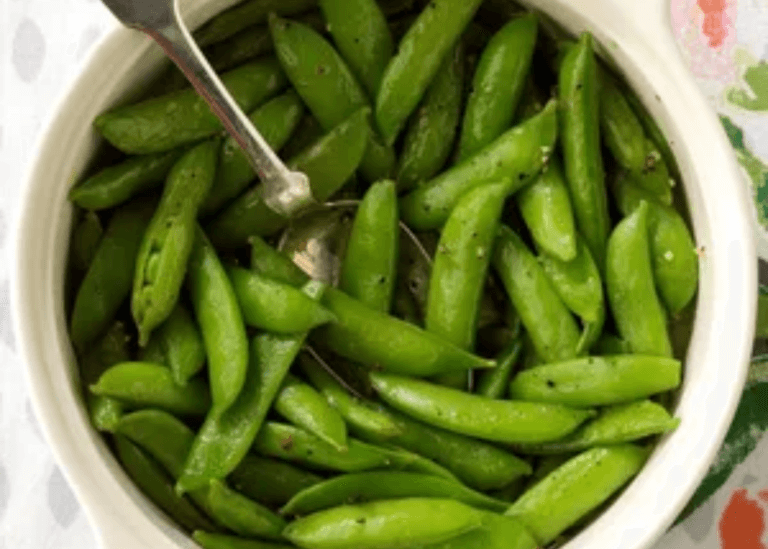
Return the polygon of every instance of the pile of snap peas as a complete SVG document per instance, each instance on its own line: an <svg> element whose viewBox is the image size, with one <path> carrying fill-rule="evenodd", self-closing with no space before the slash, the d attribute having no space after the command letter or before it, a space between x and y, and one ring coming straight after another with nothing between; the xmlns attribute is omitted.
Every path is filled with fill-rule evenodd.
<svg viewBox="0 0 768 549"><path fill-rule="evenodd" d="M195 34L236 101L291 168L308 174L316 200L358 199L335 286L312 280L274 245L290 221L266 207L259 182L238 146L196 93L171 68L148 90L146 99L101 113L93 125L107 143L101 165L69 192L77 214L70 245L70 336L79 364L88 413L136 485L205 549L532 549L559 543L585 524L642 468L658 435L674 430L679 421L667 411L678 386L698 278L698 255L684 213L674 159L657 126L622 81L597 59L589 32L572 41L555 34L549 21L506 2L486 0L248 0L211 20Z"/></svg>

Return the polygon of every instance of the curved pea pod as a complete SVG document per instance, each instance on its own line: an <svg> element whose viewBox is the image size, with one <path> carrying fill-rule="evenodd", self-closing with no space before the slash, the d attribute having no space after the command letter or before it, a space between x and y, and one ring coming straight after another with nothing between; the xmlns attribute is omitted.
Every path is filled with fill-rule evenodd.
<svg viewBox="0 0 768 549"><path fill-rule="evenodd" d="M222 124L196 90L189 88L138 103L116 108L98 116L93 125L109 142L122 151L132 154L144 154L167 151L182 145L194 142L212 135L222 129ZM248 113L265 100L274 95L286 86L287 80L275 59L265 59L244 65L222 75L222 82L241 109Z"/></svg>
<svg viewBox="0 0 768 549"><path fill-rule="evenodd" d="M210 482L207 492L207 501L210 510L222 524L238 535L250 537L257 537L277 540L282 539L281 533L286 524L283 519L265 507L228 488L220 481L215 480Z"/></svg>
<svg viewBox="0 0 768 549"><path fill-rule="evenodd" d="M504 133L477 153L422 185L400 200L401 218L415 230L437 229L443 225L461 196L473 188L482 184L509 178L510 182L507 192L511 194L523 187L539 173L550 157L557 137L557 101L549 102L542 112Z"/></svg>
<svg viewBox="0 0 768 549"><path fill-rule="evenodd" d="M598 322L602 315L601 311L604 307L604 298L602 282L599 270L584 240L579 236L577 242L577 254L571 261L565 262L551 256L545 252L539 256L539 260L553 287L567 307L586 322Z"/></svg>
<svg viewBox="0 0 768 549"><path fill-rule="evenodd" d="M228 476L228 480L234 489L252 499L270 507L278 507L285 504L298 493L322 481L322 477L300 469L290 464L281 461L264 458L253 455L246 455L234 471Z"/></svg>
<svg viewBox="0 0 768 549"><path fill-rule="evenodd" d="M692 301L698 286L698 257L695 244L689 228L679 213L672 208L654 202L649 194L636 187L621 177L614 182L614 190L619 208L625 215L629 215L643 199L648 200L648 221L650 250L655 284L660 297L671 314L677 315Z"/></svg>
<svg viewBox="0 0 768 549"><path fill-rule="evenodd" d="M213 247L199 225L196 229L195 239L188 267L187 283L196 318L201 331L206 352L212 400L211 414L218 415L231 406L239 395L245 382L248 363L248 345L245 326L235 293Z"/></svg>
<svg viewBox="0 0 768 549"><path fill-rule="evenodd" d="M511 229L503 225L499 228L493 259L493 264L505 287L539 356L546 361L556 361L575 357L579 338L579 329L572 315L558 295L541 265L523 242Z"/></svg>
<svg viewBox="0 0 768 549"><path fill-rule="evenodd" d="M290 549L288 545L267 542L256 540L239 538L240 537L209 533L201 530L193 532L193 539L204 549Z"/></svg>
<svg viewBox="0 0 768 549"><path fill-rule="evenodd" d="M116 427L116 433L124 436L132 441L145 450L175 479L180 475L184 460L193 442L194 434L183 422L170 414L157 409L145 409L128 414L122 417Z"/></svg>
<svg viewBox="0 0 768 549"><path fill-rule="evenodd" d="M136 201L119 208L113 215L77 293L70 322L70 333L73 344L76 350L82 351L102 333L106 330L114 318L120 306L130 294L136 259L144 232L152 216L154 203L146 201Z"/></svg>
<svg viewBox="0 0 768 549"><path fill-rule="evenodd" d="M577 256L577 241L574 216L568 189L559 162L550 158L549 164L534 183L518 192L516 196L522 217L537 247L561 261L571 261Z"/></svg>
<svg viewBox="0 0 768 549"><path fill-rule="evenodd" d="M296 425L304 429L343 452L346 448L347 430L343 418L327 402L323 396L310 386L289 373L284 383L275 399L274 408L276 412Z"/></svg>
<svg viewBox="0 0 768 549"><path fill-rule="evenodd" d="M104 432L114 432L116 427L124 413L125 407L123 403L111 397L101 396L90 394L86 396L86 400L92 425L99 431Z"/></svg>
<svg viewBox="0 0 768 549"><path fill-rule="evenodd" d="M395 283L400 233L395 182L388 180L384 180L373 184L366 192L358 208L351 231L340 273L339 288L372 309L388 313L391 307Z"/></svg>
<svg viewBox="0 0 768 549"><path fill-rule="evenodd" d="M387 66L376 99L376 116L377 124L385 141L390 144L394 142L409 117L423 97L425 92L437 73L443 60L458 41L479 7L481 0L437 0L426 6L401 40L396 53Z"/></svg>
<svg viewBox="0 0 768 549"><path fill-rule="evenodd" d="M680 422L678 418L672 418L663 406L648 399L637 402L609 407L603 410L598 417L588 423L572 434L559 441L535 445L519 445L515 448L522 453L544 455L577 452L591 447L613 445L634 441L653 435L667 432L676 428Z"/></svg>
<svg viewBox="0 0 768 549"><path fill-rule="evenodd" d="M672 357L672 349L667 327L667 318L656 293L652 269L647 226L648 210L648 202L642 201L632 214L619 223L609 239L606 266L606 284L608 298L619 333L629 344L634 353Z"/></svg>
<svg viewBox="0 0 768 549"><path fill-rule="evenodd" d="M275 333L292 334L307 331L315 327L334 320L334 315L300 290L289 285L276 281L242 268L235 267L228 270L231 283L238 300L246 324Z"/></svg>
<svg viewBox="0 0 768 549"><path fill-rule="evenodd" d="M69 191L69 199L75 204L83 208L94 211L112 208L143 192L159 187L164 181L168 173L184 151L180 150L173 150L168 152L131 157L122 162L104 169L91 176Z"/></svg>
<svg viewBox="0 0 768 549"><path fill-rule="evenodd" d="M166 320L173 310L178 300L193 245L197 213L201 204L212 185L215 174L219 145L219 140L211 140L195 147L179 159L170 172L159 204L145 233L137 256L131 305L131 311L139 332L139 345L147 345L151 332Z"/></svg>
<svg viewBox="0 0 768 549"><path fill-rule="evenodd" d="M292 158L288 163L288 168L305 173L309 178L313 196L319 202L325 202L348 181L360 164L366 145L367 137L371 132L368 120L370 111L365 108L355 113L298 155ZM232 249L246 244L250 235L265 236L274 234L287 225L288 219L268 208L261 196L263 186L258 184L243 193L212 219L206 227L217 248Z"/></svg>
<svg viewBox="0 0 768 549"><path fill-rule="evenodd" d="M492 370L482 373L477 383L477 393L485 397L493 399L499 399L503 397L507 390L512 373L522 353L523 345L521 339L517 338L505 349L501 353L497 358L498 366Z"/></svg>
<svg viewBox="0 0 768 549"><path fill-rule="evenodd" d="M628 170L639 171L643 169L646 160L645 139L645 133L642 125L632 109L623 92L619 87L614 77L603 68L598 67L598 75L600 86L599 95L601 136L611 154L619 166Z"/></svg>
<svg viewBox="0 0 768 549"><path fill-rule="evenodd" d="M71 235L69 259L70 263L75 270L86 272L96 253L101 239L104 233L104 229L98 215L92 211L87 211L77 223L74 228Z"/></svg>
<svg viewBox="0 0 768 549"><path fill-rule="evenodd" d="M201 207L201 215L205 216L217 211L233 198L237 197L256 176L246 156L234 138L230 136L223 143L214 182ZM290 91L266 103L253 112L249 118L270 147L276 151L280 150L297 127L303 114L303 105L294 91Z"/></svg>
<svg viewBox="0 0 768 549"><path fill-rule="evenodd" d="M481 527L464 534L440 543L414 547L411 549L538 549L539 546L522 522L512 517L497 515L493 513L485 513L483 517Z"/></svg>
<svg viewBox="0 0 768 549"><path fill-rule="evenodd" d="M291 542L305 549L381 549L392 547L407 547L419 544L439 543L480 527L482 520L482 513L462 503L449 499L427 498L407 498L401 499L342 506L316 513L290 523L283 534Z"/></svg>
<svg viewBox="0 0 768 549"><path fill-rule="evenodd" d="M95 384L90 386L90 391L96 395L112 397L133 407L155 407L183 415L204 415L210 407L210 397L206 384L201 380L192 380L185 387L181 387L175 382L171 373L167 367L155 364L136 362L124 362L113 366L104 373Z"/></svg>
<svg viewBox="0 0 768 549"><path fill-rule="evenodd" d="M300 287L308 281L309 277L295 264L286 256L268 244L260 236L253 236L248 239L251 246L251 269L256 272L264 276L295 287Z"/></svg>
<svg viewBox="0 0 768 549"><path fill-rule="evenodd" d="M460 141L458 147L460 159L467 158L494 140L511 126L531 65L537 38L538 19L535 14L530 13L508 22L492 37L481 55L473 80L473 90L469 97L465 111Z"/></svg>
<svg viewBox="0 0 768 549"><path fill-rule="evenodd" d="M383 374L373 373L371 377L373 385L383 400L401 411L429 424L479 439L506 443L527 442L541 442L558 439L572 432L587 419L595 415L591 410L577 410L558 405L545 405L523 402L496 400L451 389L418 380Z"/></svg>
<svg viewBox="0 0 768 549"><path fill-rule="evenodd" d="M337 318L337 322L325 326L314 333L335 353L370 367L376 367L395 373L418 376L425 376L495 367L495 362L475 356L449 343L434 335L408 323L371 309L334 288L329 288L323 299L323 303Z"/></svg>
<svg viewBox="0 0 768 549"><path fill-rule="evenodd" d="M576 351L577 356L581 356L590 352L602 334L604 329L606 318L606 307L604 306L597 309L598 313L597 319L593 321L584 321L582 332Z"/></svg>
<svg viewBox="0 0 768 549"><path fill-rule="evenodd" d="M397 174L398 190L409 190L419 183L435 176L445 164L451 152L460 119L465 75L465 58L463 46L459 43L447 56L426 92L423 100L409 121L406 131Z"/></svg>
<svg viewBox="0 0 768 549"><path fill-rule="evenodd" d="M206 355L202 336L190 314L181 304L177 304L170 316L156 331L152 338L157 350L158 358L162 356L162 360L150 360L145 353L142 360L150 362L158 362L169 367L176 383L183 386L204 367Z"/></svg>
<svg viewBox="0 0 768 549"><path fill-rule="evenodd" d="M542 545L548 544L561 533L606 500L636 474L645 462L647 457L647 451L632 445L617 445L619 446L594 448L576 456L551 473L517 500L505 514L519 519Z"/></svg>
<svg viewBox="0 0 768 549"><path fill-rule="evenodd" d="M172 480L163 469L142 450L126 438L118 435L115 439L115 444L120 461L131 478L144 493L159 507L185 529L189 531L201 528L208 529L215 529L214 525L193 506L186 498L177 496L174 492Z"/></svg>
<svg viewBox="0 0 768 549"><path fill-rule="evenodd" d="M250 448L288 372L306 337L306 333L284 335L264 333L254 338L251 344L250 359L242 389L233 404L223 414L210 413L199 431L187 456L183 472L177 485L177 490L190 490L203 486L210 480L223 478L235 469ZM325 286L317 282L309 282L303 291L313 298L319 298Z"/></svg>
<svg viewBox="0 0 768 549"><path fill-rule="evenodd" d="M634 355L617 355L605 357L591 357L540 366L519 373L510 385L510 397L527 401L554 403L578 407L607 405L628 402L673 389L679 386L681 378L681 363L677 360L665 357Z"/></svg>
<svg viewBox="0 0 768 549"><path fill-rule="evenodd" d="M605 260L605 249L610 227L600 137L599 102L596 59L593 50L593 39L589 33L583 33L577 44L566 53L559 70L559 85L561 138L566 178L569 187L578 229L584 237L597 264L602 267Z"/></svg>

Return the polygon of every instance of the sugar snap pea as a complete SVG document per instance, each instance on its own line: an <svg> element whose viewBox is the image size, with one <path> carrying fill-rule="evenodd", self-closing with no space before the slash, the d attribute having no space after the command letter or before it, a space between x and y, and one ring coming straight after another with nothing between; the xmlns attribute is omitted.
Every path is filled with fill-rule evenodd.
<svg viewBox="0 0 768 549"><path fill-rule="evenodd" d="M547 162L552 152L557 134L557 101L550 101L543 111L520 125L507 131L477 153L419 187L401 199L401 218L414 229L423 230L439 228L446 220L461 196L471 189L484 183L510 178L508 193L517 191L533 179Z"/></svg>
<svg viewBox="0 0 768 549"><path fill-rule="evenodd" d="M628 342L634 353L672 357L672 349L667 328L667 319L656 292L652 269L647 226L648 212L648 202L642 201L632 214L619 223L610 237L608 245L606 269L606 284L609 301L620 335Z"/></svg>
<svg viewBox="0 0 768 549"><path fill-rule="evenodd" d="M583 326L582 333L576 351L577 356L582 356L590 352L602 334L605 326L606 316L606 307L604 306L597 309L598 313L597 319L593 321L583 321Z"/></svg>
<svg viewBox="0 0 768 549"><path fill-rule="evenodd" d="M578 407L597 406L629 402L679 387L681 376L681 365L678 360L664 357L636 355L616 355L605 357L591 357L540 366L519 373L510 385L510 398L539 402L549 402Z"/></svg>
<svg viewBox="0 0 768 549"><path fill-rule="evenodd" d="M456 43L479 7L481 0L433 0L423 10L401 40L396 53L387 66L376 99L376 120L385 142L392 145L409 117L423 97L425 92L437 73L442 62Z"/></svg>
<svg viewBox="0 0 768 549"><path fill-rule="evenodd" d="M233 488L254 500L271 507L278 507L285 504L298 493L322 481L322 477L281 461L269 459L250 454L245 456L228 478Z"/></svg>
<svg viewBox="0 0 768 549"><path fill-rule="evenodd" d="M308 281L308 276L286 256L268 244L260 237L255 235L249 238L249 242L251 246L251 269L262 275L293 286L300 287Z"/></svg>
<svg viewBox="0 0 768 549"><path fill-rule="evenodd" d="M541 545L547 545L562 532L604 501L634 476L646 460L647 452L639 447L627 444L610 447L601 447L588 450L570 460L553 472L527 492L510 507L506 514L518 518L529 530Z"/></svg>
<svg viewBox="0 0 768 549"><path fill-rule="evenodd" d="M649 139L645 139L645 149L646 153L644 166L638 171L630 171L629 176L636 185L652 194L656 200L667 206L671 205L673 200L672 193L672 188L675 183L670 176L668 167L656 145Z"/></svg>
<svg viewBox="0 0 768 549"><path fill-rule="evenodd" d="M396 271L400 233L395 183L390 180L384 180L373 184L366 192L356 212L340 274L339 288L371 308L386 313L390 311L396 278Z"/></svg>
<svg viewBox="0 0 768 549"><path fill-rule="evenodd" d="M631 350L629 344L625 341L617 336L609 333L603 333L596 343L593 349L596 355L610 355L631 354Z"/></svg>
<svg viewBox="0 0 768 549"><path fill-rule="evenodd" d="M281 154L284 158L292 158L303 151L323 136L324 132L316 118L307 112L303 117L294 133L282 149Z"/></svg>
<svg viewBox="0 0 768 549"><path fill-rule="evenodd" d="M494 140L511 126L533 58L534 48L537 40L538 20L535 14L530 13L521 17L513 19L493 35L480 57L473 81L473 90L468 100L464 116L460 141L458 147L460 159L467 158Z"/></svg>
<svg viewBox="0 0 768 549"><path fill-rule="evenodd" d="M248 346L244 322L234 291L224 269L219 260L215 250L202 230L198 225L188 268L187 283L196 318L202 334L207 357L209 378L212 400L211 414L218 415L231 406L239 395L245 382L248 363Z"/></svg>
<svg viewBox="0 0 768 549"><path fill-rule="evenodd" d="M210 483L207 493L207 502L210 510L223 525L239 535L247 537L257 537L277 540L282 539L281 533L286 524L283 519L265 507L228 488L225 484L215 479Z"/></svg>
<svg viewBox="0 0 768 549"><path fill-rule="evenodd" d="M193 533L193 539L204 549L289 549L289 545L280 544L225 535L209 533L201 530L198 530Z"/></svg>
<svg viewBox="0 0 768 549"><path fill-rule="evenodd" d="M615 79L602 68L598 68L598 75L600 83L599 95L601 136L611 154L618 164L625 169L639 171L643 169L646 160L645 141L645 131Z"/></svg>
<svg viewBox="0 0 768 549"><path fill-rule="evenodd" d="M138 103L116 108L98 116L94 122L96 129L114 146L127 153L142 154L167 151L177 147L209 136L222 129L221 121L210 109L203 98L193 89L185 89ZM244 65L222 75L222 81L234 99L245 112L249 112L265 100L279 92L288 82L275 59L265 59Z"/></svg>
<svg viewBox="0 0 768 549"><path fill-rule="evenodd" d="M92 211L86 211L75 227L72 232L70 248L70 260L73 268L83 272L87 271L97 251L101 239L104 233L104 229L100 219L97 214Z"/></svg>
<svg viewBox="0 0 768 549"><path fill-rule="evenodd" d="M521 355L523 346L521 339L517 338L501 352L497 359L498 366L492 370L482 373L477 384L477 394L494 399L502 399L507 390L508 385L514 369Z"/></svg>
<svg viewBox="0 0 768 549"><path fill-rule="evenodd" d="M142 347L148 342L151 332L166 320L173 310L179 296L186 272L186 268L193 246L197 212L214 180L220 143L215 139L196 146L179 159L168 176L160 202L144 235L137 256L131 305L131 311L139 332L139 343Z"/></svg>
<svg viewBox="0 0 768 549"><path fill-rule="evenodd" d="M511 229L502 225L499 230L492 262L504 285L522 321L538 355L546 361L562 360L575 357L579 337L579 332L575 320L556 292L538 261L523 242Z"/></svg>
<svg viewBox="0 0 768 549"><path fill-rule="evenodd" d="M156 341L160 354L164 359L161 363L166 364L170 369L176 383L183 386L204 367L206 355L202 336L190 314L184 306L177 304L169 317L154 333L152 339ZM142 360L150 361L146 356Z"/></svg>
<svg viewBox="0 0 768 549"><path fill-rule="evenodd" d="M177 478L181 472L184 458L189 451L195 434L180 420L168 413L155 409L144 409L126 415L121 418L116 428L117 433L126 437L147 451L173 478Z"/></svg>
<svg viewBox="0 0 768 549"><path fill-rule="evenodd" d="M284 536L293 543L305 549L382 549L390 547L407 547L419 544L438 543L478 528L482 522L482 513L462 503L450 499L428 498L405 498L354 505L341 506L318 512L290 523L284 532Z"/></svg>
<svg viewBox="0 0 768 549"><path fill-rule="evenodd" d="M482 518L482 523L481 527L464 534L440 543L414 547L411 549L537 549L538 545L526 528L519 520L506 516L500 516L493 513L485 513Z"/></svg>

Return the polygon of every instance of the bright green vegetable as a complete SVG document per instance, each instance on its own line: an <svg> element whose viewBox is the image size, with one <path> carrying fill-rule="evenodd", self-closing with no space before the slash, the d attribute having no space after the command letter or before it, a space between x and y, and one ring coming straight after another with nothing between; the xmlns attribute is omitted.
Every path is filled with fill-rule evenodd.
<svg viewBox="0 0 768 549"><path fill-rule="evenodd" d="M177 304L170 316L155 332L150 342L156 346L158 354L163 358L159 362L169 367L176 383L183 386L203 368L206 357L202 336L190 314L181 304ZM150 362L158 362L155 360L151 360L145 355L142 360Z"/></svg>
<svg viewBox="0 0 768 549"><path fill-rule="evenodd" d="M299 492L324 480L319 476L284 462L250 455L246 455L240 463L228 477L228 480L235 489L252 499L271 507L278 507L286 503Z"/></svg>
<svg viewBox="0 0 768 549"><path fill-rule="evenodd" d="M288 545L279 544L255 540L245 539L238 537L209 533L198 530L193 533L193 539L204 549L289 549Z"/></svg>
<svg viewBox="0 0 768 549"><path fill-rule="evenodd" d="M481 527L459 536L440 543L416 547L412 549L537 549L538 545L526 528L520 521L511 517L497 515L492 512L483 514Z"/></svg>
<svg viewBox="0 0 768 549"><path fill-rule="evenodd" d="M83 272L87 271L98 249L99 243L105 231L97 214L91 211L87 211L76 225L72 232L70 248L70 260L73 268Z"/></svg>
<svg viewBox="0 0 768 549"><path fill-rule="evenodd" d="M523 346L521 339L516 338L509 346L505 348L497 358L498 366L492 370L482 373L477 383L477 394L494 399L502 399L507 390L508 385L514 369L521 355Z"/></svg>
<svg viewBox="0 0 768 549"><path fill-rule="evenodd" d="M249 537L257 537L277 540L282 539L282 532L286 525L285 521L280 517L261 505L230 489L220 481L214 480L208 486L206 499L209 509L222 524L240 536Z"/></svg>
<svg viewBox="0 0 768 549"><path fill-rule="evenodd" d="M261 238L257 236L253 236L248 239L251 246L251 269L262 275L273 279L296 287L300 287L308 281L308 276L295 264L286 256L268 244Z"/></svg>

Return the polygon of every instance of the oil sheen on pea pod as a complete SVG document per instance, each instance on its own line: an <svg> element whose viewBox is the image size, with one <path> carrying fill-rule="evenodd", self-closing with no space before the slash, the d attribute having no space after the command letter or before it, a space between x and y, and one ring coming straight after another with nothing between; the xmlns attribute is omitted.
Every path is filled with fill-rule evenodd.
<svg viewBox="0 0 768 549"><path fill-rule="evenodd" d="M355 113L306 149L288 162L288 167L306 174L309 178L313 196L319 202L325 202L348 181L360 164L366 147L367 138L371 131L369 123L370 109L364 108ZM207 224L207 230L217 248L231 249L246 245L249 237L253 235L268 236L276 233L288 224L288 220L268 207L262 199L263 185L258 184L245 191Z"/></svg>
<svg viewBox="0 0 768 549"><path fill-rule="evenodd" d="M256 272L273 279L299 288L309 280L307 275L285 255L268 244L260 236L253 236L248 239L251 246L251 269Z"/></svg>
<svg viewBox="0 0 768 549"><path fill-rule="evenodd" d="M547 362L569 359L575 357L580 335L576 321L558 295L541 265L523 242L511 229L502 225L498 232L493 259L493 264L505 287L539 356Z"/></svg>
<svg viewBox="0 0 768 549"><path fill-rule="evenodd" d="M171 371L176 384L183 386L204 367L206 356L205 349L201 333L187 309L179 303L168 318L153 335L152 340L156 340L157 351L162 358L160 364L167 364ZM145 356L143 360L149 360Z"/></svg>
<svg viewBox="0 0 768 549"><path fill-rule="evenodd" d="M337 354L372 368L376 367L390 372L423 377L447 373L495 367L495 361L483 359L459 348L430 333L408 323L369 308L358 301L330 287L323 298L323 303L337 318L336 322L322 327L315 332L316 337Z"/></svg>
<svg viewBox="0 0 768 549"><path fill-rule="evenodd" d="M369 307L389 314L396 280L396 272L400 232L395 183L390 180L384 180L373 184L366 192L356 212L340 273L339 288Z"/></svg>
<svg viewBox="0 0 768 549"><path fill-rule="evenodd" d="M467 158L494 140L511 126L530 68L537 39L538 21L536 14L529 13L507 23L492 37L481 55L473 80L473 90L469 98L464 116L459 147L459 159Z"/></svg>
<svg viewBox="0 0 768 549"><path fill-rule="evenodd" d="M193 532L193 539L204 549L291 549L288 545L251 539L245 539L240 537L211 533L200 530Z"/></svg>
<svg viewBox="0 0 768 549"><path fill-rule="evenodd" d="M495 399L501 399L507 391L510 380L515 367L522 353L523 344L521 338L516 338L501 352L497 359L498 366L492 370L482 373L478 379L476 393L485 397Z"/></svg>
<svg viewBox="0 0 768 549"><path fill-rule="evenodd" d="M371 373L371 380L381 399L395 408L419 420L438 427L479 439L511 444L521 442L543 442L558 439L572 432L582 423L596 414L591 410L579 410L557 405L491 399L440 386L419 380L379 373Z"/></svg>
<svg viewBox="0 0 768 549"><path fill-rule="evenodd" d="M130 294L136 259L144 232L152 216L154 209L154 201L138 200L127 204L117 209L110 219L105 232L77 293L70 322L70 334L75 350L82 351L110 326L119 308Z"/></svg>
<svg viewBox="0 0 768 549"><path fill-rule="evenodd" d="M195 89L188 88L138 103L116 108L98 116L93 124L97 130L118 149L130 154L144 154L167 151L188 143L194 142L212 135L222 129L222 124ZM287 80L276 60L269 58L244 65L220 76L223 83L239 106L246 112L250 112L261 103L276 94L287 85Z"/></svg>
<svg viewBox="0 0 768 549"><path fill-rule="evenodd" d="M293 543L305 549L383 549L391 547L409 547L420 544L439 543L481 527L483 513L457 501L449 499L427 498L404 498L353 505L346 505L318 512L290 523L284 532L284 536Z"/></svg>
<svg viewBox="0 0 768 549"><path fill-rule="evenodd" d="M537 247L552 256L562 261L572 261L577 255L576 233L573 209L567 185L559 161L553 157L537 179L530 185L518 192L516 196L522 217Z"/></svg>
<svg viewBox="0 0 768 549"><path fill-rule="evenodd" d="M542 112L506 132L475 154L422 185L400 200L401 218L411 227L417 230L438 229L444 224L458 200L471 189L483 184L508 178L510 182L507 193L514 193L533 180L551 156L557 135L557 101L549 102Z"/></svg>
<svg viewBox="0 0 768 549"><path fill-rule="evenodd" d="M423 546L415 546L411 549L537 549L539 546L522 522L512 517L498 515L494 513L484 513L481 527L464 534L440 543Z"/></svg>
<svg viewBox="0 0 768 549"><path fill-rule="evenodd" d="M609 447L600 447L588 450L573 458L551 473L517 500L505 514L519 519L542 546L550 543L560 534L602 503L618 490L638 472L647 459L647 451L636 446L626 444Z"/></svg>
<svg viewBox="0 0 768 549"><path fill-rule="evenodd" d="M425 92L437 73L445 57L458 41L479 7L481 0L434 0L425 7L401 40L396 53L387 66L376 99L376 116L377 124L386 143L393 144L407 120L424 96Z"/></svg>
<svg viewBox="0 0 768 549"><path fill-rule="evenodd" d="M624 218L613 231L608 243L606 267L606 283L608 299L619 333L629 344L634 353L669 357L673 354L667 327L667 318L656 292L649 248L648 225L648 202L642 201L632 214Z"/></svg>
<svg viewBox="0 0 768 549"><path fill-rule="evenodd" d="M602 156L601 151L597 67L594 53L592 35L583 32L577 44L566 53L559 70L560 124L565 173L570 192L578 229L583 235L597 264L602 268L605 261L605 249L610 226Z"/></svg>
<svg viewBox="0 0 768 549"><path fill-rule="evenodd" d="M681 379L681 362L675 359L656 356L634 355L615 355L603 357L589 357L539 366L519 373L510 384L510 398L528 401L554 403L577 407L586 407L626 403L677 388Z"/></svg>
<svg viewBox="0 0 768 549"><path fill-rule="evenodd" d="M207 493L207 502L211 511L223 525L240 536L264 538L275 540L282 539L281 533L287 524L283 519L265 507L228 488L222 481L215 480L210 482Z"/></svg>
<svg viewBox="0 0 768 549"><path fill-rule="evenodd" d="M214 182L201 207L201 215L207 215L216 212L229 201L239 195L256 176L254 171L244 153L233 137L229 136L223 144ZM266 103L253 112L249 118L271 148L277 152L282 148L298 125L303 113L303 105L294 91L290 91Z"/></svg>
<svg viewBox="0 0 768 549"><path fill-rule="evenodd" d="M423 100L410 119L406 131L397 174L398 190L410 190L419 183L435 176L445 164L453 148L461 113L465 73L465 60L464 49L461 42L446 57L426 92Z"/></svg>
<svg viewBox="0 0 768 549"><path fill-rule="evenodd" d="M176 305L186 273L186 267L193 247L197 213L214 180L220 145L219 140L210 140L196 146L179 159L170 172L159 204L143 237L136 262L131 307L131 311L138 329L140 346L146 345L152 331L166 320Z"/></svg>
<svg viewBox="0 0 768 549"><path fill-rule="evenodd" d="M281 506L285 504L298 493L322 481L322 477L308 471L303 470L288 463L249 454L245 456L235 470L228 476L228 480L234 489L242 493L248 497L272 508Z"/></svg>

